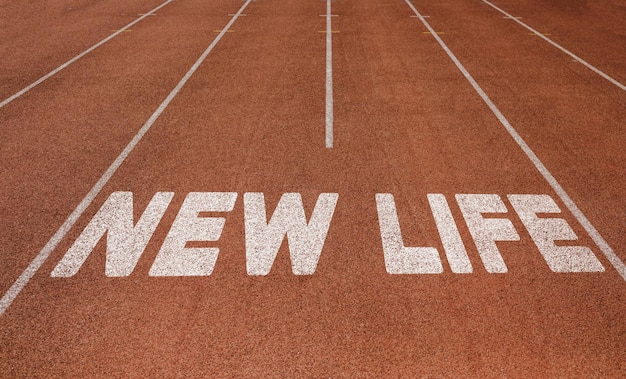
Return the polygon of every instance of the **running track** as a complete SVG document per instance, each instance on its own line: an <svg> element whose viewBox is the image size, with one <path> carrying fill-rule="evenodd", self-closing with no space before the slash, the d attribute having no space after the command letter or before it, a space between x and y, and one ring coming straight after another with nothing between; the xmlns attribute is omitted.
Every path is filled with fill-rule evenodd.
<svg viewBox="0 0 626 379"><path fill-rule="evenodd" d="M626 94L626 9L621 2L475 0L413 1L139 0L58 0L0 3L0 147L0 307L0 377L170 377L174 376L381 377L591 377L617 377L626 372ZM19 92L111 35L107 40L27 91ZM108 227L108 240L88 233Z"/></svg>

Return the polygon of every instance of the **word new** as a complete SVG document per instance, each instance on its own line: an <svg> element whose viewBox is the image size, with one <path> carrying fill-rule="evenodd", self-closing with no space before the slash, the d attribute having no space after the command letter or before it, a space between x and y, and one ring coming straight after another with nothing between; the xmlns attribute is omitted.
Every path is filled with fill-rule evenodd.
<svg viewBox="0 0 626 379"><path fill-rule="evenodd" d="M323 193L319 195L312 214L307 221L301 197L297 192L283 194L268 223L264 193L243 193L247 274L252 275L268 275L283 241L287 237L293 274L298 275L310 275L315 272L339 197L338 193ZM105 274L109 277L123 277L131 274L174 196L173 192L159 192L155 194L138 221L133 223L133 194L129 192L114 192L107 199L51 273L51 277L70 277L75 275L101 239L106 234L106 255ZM188 247L187 242L218 241L225 224L225 217L206 216L202 213L225 213L233 210L238 194L233 192L190 192L186 197L149 271L149 276L206 276L212 274L219 252L218 247ZM577 240L576 234L564 219L555 217L545 218L537 215L557 214L562 211L549 195L528 194L506 196L552 271L557 272L599 272L605 269L590 249L583 246L559 246L554 241ZM507 213L507 208L501 197L495 194L456 194L455 198L486 270L491 273L505 273L507 268L496 245L496 241L519 241L520 237L510 220L503 218L495 218L494 214ZM436 247L408 247L404 245L393 194L376 194L375 198L385 265L388 274L434 274L443 272L442 260ZM472 266L446 198L443 194L428 194L427 197L449 266L454 273L472 273Z"/></svg>

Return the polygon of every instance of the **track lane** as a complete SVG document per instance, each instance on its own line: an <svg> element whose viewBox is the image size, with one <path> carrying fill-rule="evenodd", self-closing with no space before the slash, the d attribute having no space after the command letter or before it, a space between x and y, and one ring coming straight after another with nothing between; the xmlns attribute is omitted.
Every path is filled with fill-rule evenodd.
<svg viewBox="0 0 626 379"><path fill-rule="evenodd" d="M0 5L0 33L4 36L0 42L0 54L3 58L0 62L0 98L2 102L75 56L139 17L137 13L145 13L163 3L153 0L117 1L98 2L57 0L53 2L35 2L27 4L11 2Z"/></svg>
<svg viewBox="0 0 626 379"><path fill-rule="evenodd" d="M0 123L6 127L1 132L0 155L2 163L0 167L2 225L4 232L0 238L5 247L0 254L6 264L2 265L0 278L1 288L7 289L34 257L33 252L39 251L117 155L167 95L206 47L218 35L213 31L222 27L231 19L227 14L238 10L237 5L229 1L213 2L208 9L190 1L162 11L160 15L147 20L138 28L76 63L23 98L2 109L0 113Z"/></svg>
<svg viewBox="0 0 626 379"><path fill-rule="evenodd" d="M528 0L515 2L503 1L495 5L507 12L521 18L520 20L544 33L550 34L549 38L577 54L585 54L585 59L623 84L626 83L626 65L623 58L623 47L626 43L626 28L623 22L626 16L626 8L620 1L593 2L573 1L549 1Z"/></svg>
<svg viewBox="0 0 626 379"><path fill-rule="evenodd" d="M623 211L626 195L621 184L625 175L626 159L622 147L626 142L626 134L621 126L626 117L626 98L623 92L552 47L530 35L521 27L492 13L487 4L475 4L462 1L448 1L437 5L415 2L424 12L432 15L428 22L446 33L445 40L492 99L553 174L622 260L626 258L626 240L623 235L626 216Z"/></svg>
<svg viewBox="0 0 626 379"><path fill-rule="evenodd" d="M616 273L562 275L551 273L509 205L508 214L522 241L499 243L510 273L486 274L453 199L456 193L541 193L554 194L433 40L421 34L402 2L333 3L337 15L335 47L336 145L331 151L324 148L324 39L315 28L323 28L322 3L281 5L274 0L252 3L248 18L210 57L108 185L100 197L5 316L10 360L26 361L33 372L45 361L49 372L63 374L70 365L76 374L100 373L103 365L122 375L166 375L184 371L190 375L226 372L242 375L301 375L378 374L478 376L498 371L506 375L620 373L622 324L613 322L624 314L624 290ZM284 192L301 192L308 215L319 192L337 192L341 197L315 276L292 276L286 243L282 245L270 276L246 276L242 195L252 191L264 192L270 210ZM110 192L120 190L132 190L138 215L156 191L175 191L176 197L133 274L127 278L105 278L103 243L74 277L66 280L47 276ZM151 278L146 275L186 193L192 191L236 191L240 195L217 245L221 250L213 276L202 278ZM385 273L373 195L383 192L394 193L407 246L434 246L443 251L425 199L427 193L445 193L476 272L466 275L452 274L447 265L442 275L396 276ZM581 240L603 259L568 212L562 214ZM27 357L18 355L31 343ZM38 342L45 335L48 346Z"/></svg>

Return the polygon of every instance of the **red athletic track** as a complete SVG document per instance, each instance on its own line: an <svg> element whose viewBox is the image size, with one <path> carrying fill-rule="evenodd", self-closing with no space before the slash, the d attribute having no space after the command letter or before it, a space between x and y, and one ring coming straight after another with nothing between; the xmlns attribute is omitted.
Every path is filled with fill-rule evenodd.
<svg viewBox="0 0 626 379"><path fill-rule="evenodd" d="M325 54L325 1L254 0L199 68L65 238L0 319L0 377L260 377L419 377L620 377L626 373L626 284L478 95L403 0L333 0L333 55L335 148L324 148ZM195 61L244 2L236 0L176 0L0 110L0 290L5 293ZM464 65L620 257L626 261L626 93L478 0L421 1L413 3ZM155 1L54 1L42 5L0 4L0 78L0 102L160 3ZM591 247L606 269L604 273L557 274L550 271L511 205L507 214L522 240L497 244L509 269L507 274L486 273L453 195L460 194L550 194L580 239L573 244ZM270 213L284 192L301 192L308 216L321 192L337 192L339 200L316 272L311 276L292 275L287 244L283 243L269 276L246 275L243 193L264 192ZM619 81L626 83L626 9L621 2L509 0L495 3ZM50 278L50 273L109 195L116 191L133 191L137 218L157 191L175 191L175 196L134 272L126 278L107 278L104 273L105 247L102 242L73 278ZM154 278L147 274L187 192L238 192L237 201L217 244L220 252L213 275L205 277ZM473 274L453 274L444 259L443 275L388 275L385 270L375 198L376 193L394 193L406 246L433 246L444 252L425 195L445 193L474 268Z"/></svg>

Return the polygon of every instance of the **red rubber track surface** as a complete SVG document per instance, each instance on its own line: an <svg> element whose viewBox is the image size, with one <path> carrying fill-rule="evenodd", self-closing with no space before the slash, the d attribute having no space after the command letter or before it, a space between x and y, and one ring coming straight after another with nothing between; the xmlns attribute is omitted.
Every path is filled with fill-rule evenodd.
<svg viewBox="0 0 626 379"><path fill-rule="evenodd" d="M325 1L255 0L232 26L48 259L0 319L0 376L7 377L503 377L621 377L626 369L626 284L479 96L403 0L333 1L334 136L334 148L324 147L325 57ZM244 2L176 0L0 110L0 290L6 292L104 172ZM626 93L479 0L414 1L412 2L436 31L534 151L617 254L626 261ZM0 41L0 98L6 98L160 3L153 1L54 1L42 5L2 4L0 17L9 37ZM607 272L558 274L551 271L510 204L507 213L521 241L497 243L510 272L495 275L485 270L453 195L466 194L549 194L580 239L571 244L590 247ZM284 192L301 192L307 216L323 191L340 195L315 275L292 275L288 245L284 240L269 276L246 275L243 193L263 192L270 213ZM495 3L619 81L626 82L626 10L620 1L604 2L520 0ZM53 279L51 272L110 194L116 191L133 192L136 220L157 191L172 191L176 195L130 277L105 277L105 244L102 240L75 277ZM238 197L218 243L220 251L213 274L206 277L149 277L148 272L187 192L238 192ZM443 248L426 196L434 192L446 195L475 272L454 275L444 258L444 273L436 275L390 275L385 270L375 197L376 193L393 193L406 245Z"/></svg>

